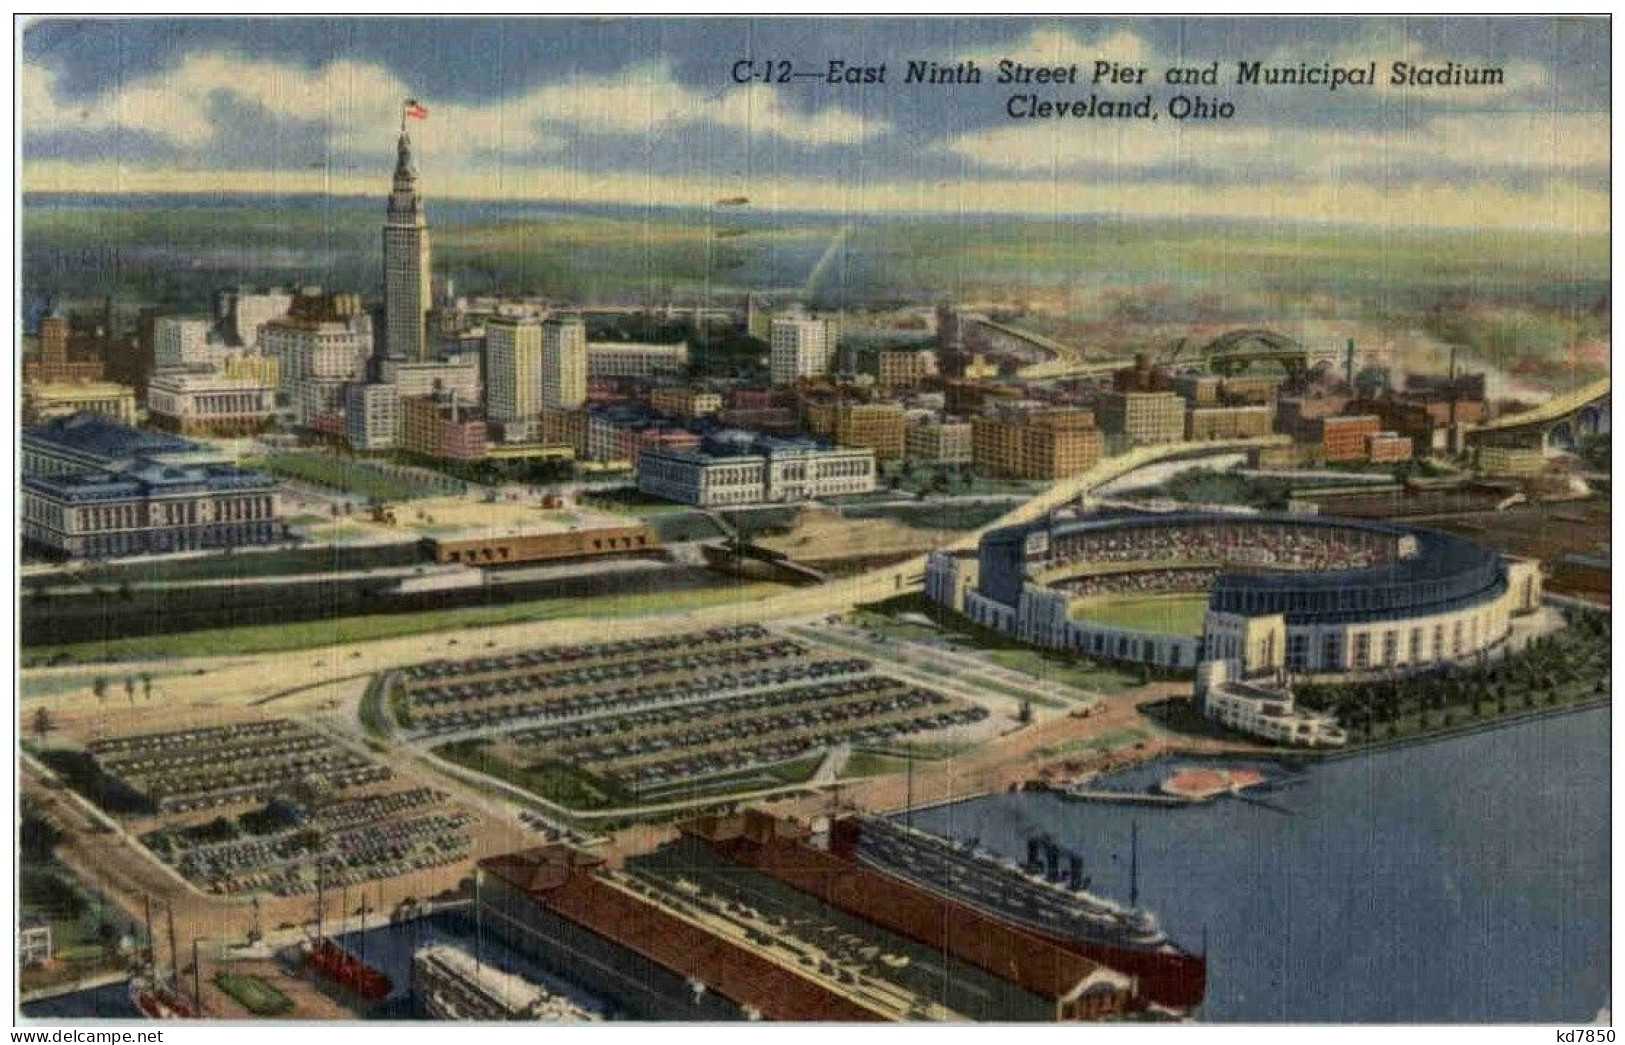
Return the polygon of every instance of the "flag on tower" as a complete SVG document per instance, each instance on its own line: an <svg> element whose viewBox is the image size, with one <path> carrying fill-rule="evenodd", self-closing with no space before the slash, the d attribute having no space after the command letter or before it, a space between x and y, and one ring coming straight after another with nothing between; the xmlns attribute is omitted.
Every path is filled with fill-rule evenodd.
<svg viewBox="0 0 1625 1045"><path fill-rule="evenodd" d="M404 104L406 116L412 118L423 120L427 119L428 113L428 109L415 99L407 99Z"/></svg>

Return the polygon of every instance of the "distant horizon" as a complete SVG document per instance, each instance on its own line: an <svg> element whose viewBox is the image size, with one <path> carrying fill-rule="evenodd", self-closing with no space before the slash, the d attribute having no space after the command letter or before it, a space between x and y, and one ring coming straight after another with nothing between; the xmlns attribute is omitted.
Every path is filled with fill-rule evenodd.
<svg viewBox="0 0 1625 1045"><path fill-rule="evenodd" d="M1351 219L1320 216L1282 218L1237 214L1083 211L1043 212L992 209L975 211L944 209L846 211L808 208L782 208L770 210L752 205L726 211L728 223L789 221L798 219L841 220L903 220L913 218L965 222L990 217L1033 223L1096 223L1119 222L1171 225L1184 223L1260 227L1335 229L1366 234L1433 234L1495 235L1513 231L1541 237L1609 240L1611 230L1577 230L1568 228L1438 224L1380 225ZM386 191L326 193L319 190L105 189L22 189L20 199L57 200L184 200L199 204L243 205L270 200L338 203L352 209L375 205L381 208L388 195ZM553 208L597 212L651 211L703 215L709 208L703 203L659 202L652 203L528 196L518 197L440 196L424 193L432 227L437 205Z"/></svg>

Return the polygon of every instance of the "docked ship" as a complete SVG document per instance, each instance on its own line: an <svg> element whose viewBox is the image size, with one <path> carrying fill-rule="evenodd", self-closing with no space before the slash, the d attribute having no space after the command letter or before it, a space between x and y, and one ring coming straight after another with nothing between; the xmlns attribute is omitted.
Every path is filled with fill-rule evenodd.
<svg viewBox="0 0 1625 1045"><path fill-rule="evenodd" d="M1182 950L1163 931L1152 914L1137 907L1137 882L1131 904L1123 905L1090 892L1080 855L1064 850L1046 835L1029 839L1025 866L981 851L974 842L960 845L881 817L861 816L837 820L830 826L830 852L1015 925L1058 946L1136 978L1145 998L1172 1009L1189 1010L1200 1005L1206 990L1206 958Z"/></svg>
<svg viewBox="0 0 1625 1045"><path fill-rule="evenodd" d="M380 1001L387 997L392 989L391 981L381 972L357 958L328 937L321 936L305 943L304 966L313 973L350 991L368 1001Z"/></svg>
<svg viewBox="0 0 1625 1045"><path fill-rule="evenodd" d="M428 1019L495 1022L506 1021L543 1021L594 1022L601 1016L524 978L481 962L465 951L443 944L433 944L415 951L412 961L412 990L418 1007Z"/></svg>
<svg viewBox="0 0 1625 1045"><path fill-rule="evenodd" d="M171 983L156 975L137 975L129 981L129 998L144 1017L151 1019L193 1019L199 1016L193 1001Z"/></svg>

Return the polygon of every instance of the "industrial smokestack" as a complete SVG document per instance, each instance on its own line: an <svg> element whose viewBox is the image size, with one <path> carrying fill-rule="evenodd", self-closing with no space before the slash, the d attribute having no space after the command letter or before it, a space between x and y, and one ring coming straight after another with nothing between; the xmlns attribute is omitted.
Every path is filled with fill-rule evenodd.
<svg viewBox="0 0 1625 1045"><path fill-rule="evenodd" d="M1076 853L1068 853L1068 885L1074 891L1082 890L1083 874L1083 863L1081 857Z"/></svg>

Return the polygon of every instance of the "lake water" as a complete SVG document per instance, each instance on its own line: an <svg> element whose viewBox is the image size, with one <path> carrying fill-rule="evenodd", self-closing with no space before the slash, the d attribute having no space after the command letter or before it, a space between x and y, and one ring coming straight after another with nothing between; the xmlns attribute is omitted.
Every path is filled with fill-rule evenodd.
<svg viewBox="0 0 1625 1045"><path fill-rule="evenodd" d="M915 825L1022 860L1027 836L1044 831L1083 856L1096 893L1128 898L1131 822L1139 823L1139 897L1177 941L1199 950L1206 930L1210 962L1204 1020L1254 1022L1573 1022L1590 1020L1607 1001L1610 979L1610 710L1605 708L1313 765L1257 804L1228 798L1200 807L1161 807L1076 802L1046 792L999 795L913 814Z"/></svg>
<svg viewBox="0 0 1625 1045"><path fill-rule="evenodd" d="M1044 830L1084 857L1096 892L1127 898L1131 822L1139 823L1140 898L1179 942L1199 949L1206 929L1210 962L1205 1020L1255 1022L1576 1022L1590 1020L1607 999L1610 971L1609 709L1545 718L1479 734L1330 761L1295 774L1259 804L1224 798L1207 806L1175 808L1075 802L1044 793L1002 795L916 813L914 824L1022 859L1027 836ZM408 965L413 948L436 938L479 949L483 957L614 1015L612 1007L571 987L560 974L507 951L454 911L431 918L369 931L365 951L397 984L395 995L375 1016L410 1018ZM25 1007L33 1018L118 1017L130 1014L122 984ZM1138 790L1159 775L1142 767L1120 782ZM354 933L343 942L360 952Z"/></svg>

